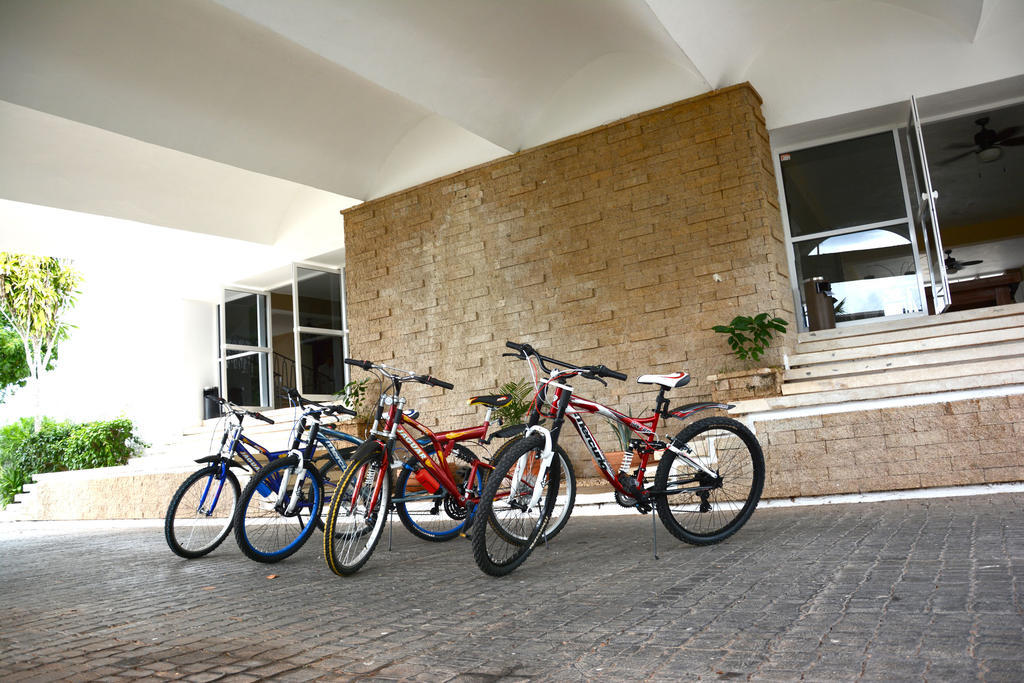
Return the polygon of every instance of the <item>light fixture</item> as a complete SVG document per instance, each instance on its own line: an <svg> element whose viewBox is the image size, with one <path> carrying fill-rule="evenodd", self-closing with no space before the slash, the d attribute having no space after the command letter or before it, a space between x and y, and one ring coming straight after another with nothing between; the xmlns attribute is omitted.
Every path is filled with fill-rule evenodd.
<svg viewBox="0 0 1024 683"><path fill-rule="evenodd" d="M1001 147L992 146L978 151L977 156L979 160L986 163L995 161L1001 158Z"/></svg>

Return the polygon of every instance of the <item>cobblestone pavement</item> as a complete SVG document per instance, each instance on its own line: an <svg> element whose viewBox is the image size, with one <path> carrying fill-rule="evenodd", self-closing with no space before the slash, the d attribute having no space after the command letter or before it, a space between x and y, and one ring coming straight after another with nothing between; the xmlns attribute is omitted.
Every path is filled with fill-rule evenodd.
<svg viewBox="0 0 1024 683"><path fill-rule="evenodd" d="M963 498L759 510L739 534L721 545L700 548L678 543L658 524L659 560L652 559L649 516L576 517L553 543L538 549L521 569L505 579L488 578L475 567L467 541L432 544L415 539L396 524L393 551L387 552L387 537L363 572L352 578L334 577L322 562L319 537L294 557L276 565L259 565L243 558L231 539L206 559L186 561L169 553L159 528L69 531L30 523L0 525L0 680L179 678L195 681L273 679L481 681L508 679L605 680L753 679L760 680L1021 680L1024 676L1024 520L1024 493Z"/></svg>

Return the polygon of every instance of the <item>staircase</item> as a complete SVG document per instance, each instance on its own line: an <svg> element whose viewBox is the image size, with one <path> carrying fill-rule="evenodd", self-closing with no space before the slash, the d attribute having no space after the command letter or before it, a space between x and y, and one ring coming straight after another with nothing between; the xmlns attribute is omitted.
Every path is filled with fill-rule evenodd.
<svg viewBox="0 0 1024 683"><path fill-rule="evenodd" d="M876 323L799 334L796 352L789 357L783 379L782 396L741 402L732 412L744 413L996 387L1024 384L1024 303Z"/></svg>

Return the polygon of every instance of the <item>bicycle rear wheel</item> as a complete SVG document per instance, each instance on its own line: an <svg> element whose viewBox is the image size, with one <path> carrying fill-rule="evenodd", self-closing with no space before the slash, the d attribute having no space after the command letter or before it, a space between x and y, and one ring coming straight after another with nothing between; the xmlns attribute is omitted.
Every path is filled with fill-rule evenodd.
<svg viewBox="0 0 1024 683"><path fill-rule="evenodd" d="M191 474L181 485L172 497L165 518L165 538L171 550L179 556L190 559L201 557L216 549L231 531L233 514L239 496L240 486L235 474L225 467L223 473L221 465L211 465Z"/></svg>
<svg viewBox="0 0 1024 683"><path fill-rule="evenodd" d="M324 555L330 570L339 575L350 575L359 570L369 559L382 535L391 499L390 473L382 465L384 453L379 443L373 441L367 441L357 449L352 461L335 493L326 521L324 536Z"/></svg>
<svg viewBox="0 0 1024 683"><path fill-rule="evenodd" d="M722 541L737 531L751 516L760 498L765 477L763 455L755 436L741 423L728 417L709 417L686 426L672 442L690 458L716 474L711 476L690 464L679 454L666 450L656 472L655 489L663 494L656 499L657 512L665 527L680 540L697 545L707 545Z"/></svg>
<svg viewBox="0 0 1024 683"><path fill-rule="evenodd" d="M404 466L396 481L394 501L396 510L403 525L414 535L425 540L439 542L448 541L458 536L468 524L471 510L457 502L453 496L442 487L434 495L420 486L413 472L408 466ZM478 497L482 491L484 479L482 467L477 469L472 482L466 482L472 469L471 464L479 458L465 446L455 445L451 463L454 467L453 478L463 491L468 490L473 497Z"/></svg>
<svg viewBox="0 0 1024 683"><path fill-rule="evenodd" d="M536 503L531 506L544 447L544 439L538 435L522 439L511 445L497 461L489 477L474 515L472 530L472 540L474 559L482 571L493 576L502 576L511 572L526 560L544 531L556 501L561 478L560 458L552 458L547 475L542 480L542 489Z"/></svg>
<svg viewBox="0 0 1024 683"><path fill-rule="evenodd" d="M319 520L323 499L323 485L319 471L307 462L299 469L297 456L286 456L270 462L257 472L243 490L234 518L235 536L240 549L253 560L268 563L280 561L297 552L312 534Z"/></svg>

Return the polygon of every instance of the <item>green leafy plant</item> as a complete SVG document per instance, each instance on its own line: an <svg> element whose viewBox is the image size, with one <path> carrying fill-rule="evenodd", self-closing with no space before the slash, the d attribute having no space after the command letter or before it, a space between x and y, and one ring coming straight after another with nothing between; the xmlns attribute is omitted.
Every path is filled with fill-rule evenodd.
<svg viewBox="0 0 1024 683"><path fill-rule="evenodd" d="M5 507L30 479L31 474L122 465L131 457L140 453L148 445L137 436L132 421L125 418L84 423L58 422L43 418L40 430L34 431L34 418L25 418L0 429L0 504Z"/></svg>
<svg viewBox="0 0 1024 683"><path fill-rule="evenodd" d="M737 316L727 325L717 325L712 328L716 333L728 334L728 342L737 358L744 361L751 360L758 361L770 344L773 336L777 333L785 333L788 322L781 318L771 318L768 313L762 313L754 316Z"/></svg>
<svg viewBox="0 0 1024 683"><path fill-rule="evenodd" d="M633 432L624 424L616 420L608 420L618 439L622 451L626 451L630 450L629 442L633 437ZM631 408L627 407L625 414L629 417L633 417Z"/></svg>
<svg viewBox="0 0 1024 683"><path fill-rule="evenodd" d="M367 401L367 394L370 378L366 377L359 380L353 380L347 383L339 393L338 391L335 395L343 399L345 406L353 410L358 414L354 418L358 421L368 421L370 413L372 412L373 406L372 402Z"/></svg>
<svg viewBox="0 0 1024 683"><path fill-rule="evenodd" d="M12 502L17 494L22 492L24 484L29 480L29 475L22 470L12 467L10 468L4 467L0 469L0 509L4 508Z"/></svg>
<svg viewBox="0 0 1024 683"><path fill-rule="evenodd" d="M525 416L529 409L531 403L530 398L533 392L533 384L526 380L505 382L499 389L500 395L509 395L511 398L510 402L494 411L494 415L506 426L520 424L524 421Z"/></svg>

